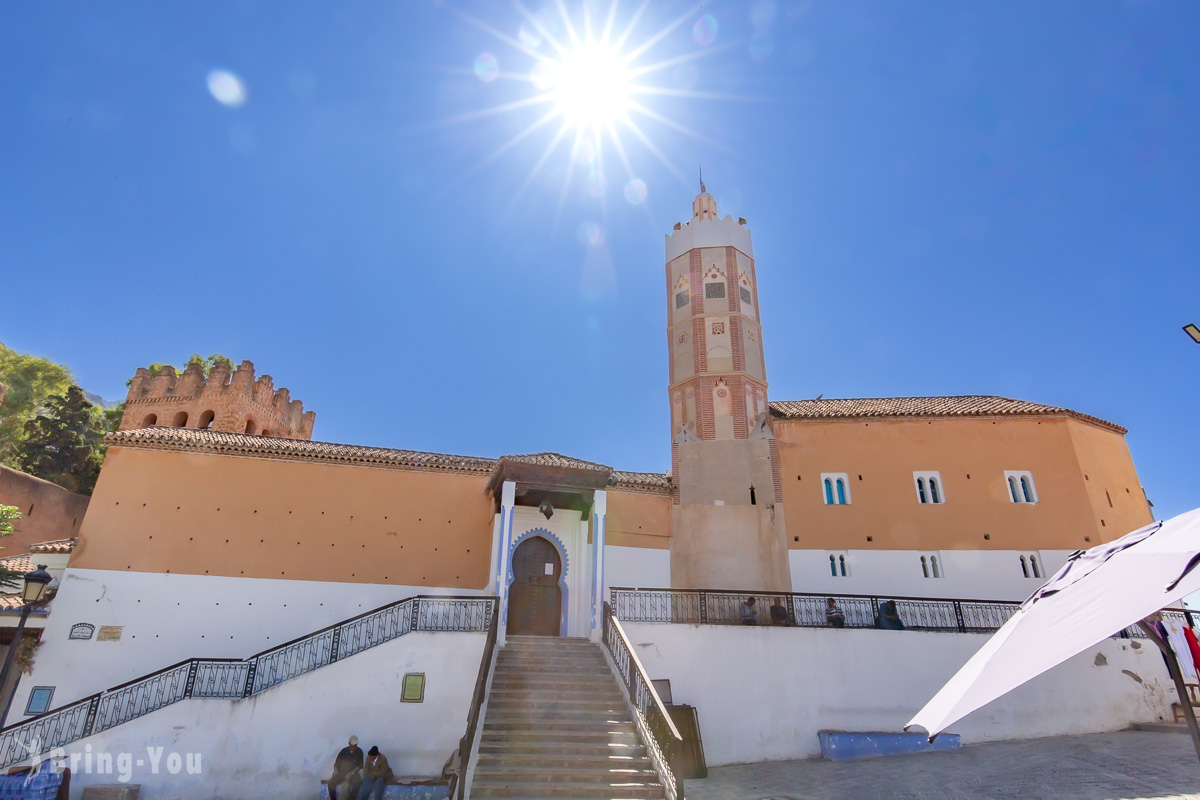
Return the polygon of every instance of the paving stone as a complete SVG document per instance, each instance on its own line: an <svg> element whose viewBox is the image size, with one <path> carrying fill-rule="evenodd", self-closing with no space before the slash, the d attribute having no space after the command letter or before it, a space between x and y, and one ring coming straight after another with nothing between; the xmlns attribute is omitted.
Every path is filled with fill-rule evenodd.
<svg viewBox="0 0 1200 800"><path fill-rule="evenodd" d="M740 765L712 768L708 779L686 782L687 800L1131 800L1138 797L1157 800L1200 800L1200 765L1189 737L1156 732L1124 732L968 745L961 751L840 761L808 760Z"/></svg>

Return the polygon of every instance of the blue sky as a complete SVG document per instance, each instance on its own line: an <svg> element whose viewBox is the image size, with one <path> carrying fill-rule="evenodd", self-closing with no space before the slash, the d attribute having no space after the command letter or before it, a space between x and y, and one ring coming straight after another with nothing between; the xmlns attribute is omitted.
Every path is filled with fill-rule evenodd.
<svg viewBox="0 0 1200 800"><path fill-rule="evenodd" d="M572 153L573 128L546 154L562 120L554 119L500 150L554 106L521 103L540 91L527 79L540 54L555 54L546 33L568 41L560 18L529 0L541 32L510 2L0 4L0 263L6 294L0 341L69 365L86 389L117 400L136 366L215 352L249 359L317 413L316 439L481 455L554 450L636 471L669 468L663 235L690 213L698 164L724 211L748 218L754 235L772 399L992 393L1078 409L1123 424L1143 482L1161 517L1200 505L1195 474L1200 350L1179 328L1200 318L1200 198L1199 7L1189 2L1031 3L717 2L698 7L655 0L634 24L623 52L650 44L632 63L646 68L632 127L615 124L628 168L609 135ZM624 31L640 3L619 4L613 31ZM216 81L214 69L237 75L245 97ZM581 29L580 5L563 0Z"/></svg>

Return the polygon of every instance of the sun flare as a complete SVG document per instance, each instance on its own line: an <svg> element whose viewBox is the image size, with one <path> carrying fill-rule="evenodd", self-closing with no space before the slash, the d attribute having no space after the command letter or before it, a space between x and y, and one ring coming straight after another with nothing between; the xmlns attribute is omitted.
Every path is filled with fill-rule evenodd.
<svg viewBox="0 0 1200 800"><path fill-rule="evenodd" d="M588 127L610 124L622 118L630 108L630 76L616 50L594 43L586 43L567 52L557 64L550 66L546 89L552 93L556 108L575 126Z"/></svg>
<svg viewBox="0 0 1200 800"><path fill-rule="evenodd" d="M516 53L483 52L476 58L472 72L479 80L497 89L499 103L457 116L451 122L472 122L499 114L529 114L533 120L499 145L470 171L482 168L539 132L549 140L510 201L511 208L562 146L569 150L557 207L560 213L577 167L583 167L584 191L601 198L610 187L634 206L645 202L648 188L632 161L630 146L653 155L683 186L691 183L654 140L666 135L681 135L700 142L710 149L728 149L698 132L696 127L653 109L655 98L730 100L739 97L696 89L694 61L725 49L715 44L716 24L707 13L697 18L700 7L689 9L646 34L636 32L653 15L650 0L644 0L622 24L618 24L618 0L611 0L603 14L603 0L581 1L576 16L568 12L567 0L548 3L536 14L514 0L521 19L507 23L516 35L503 30L503 23L494 23L450 6L451 10ZM507 82L524 83L532 89L528 94L500 90ZM693 36L686 38L671 35L695 22ZM669 55L653 55L661 47L675 51Z"/></svg>

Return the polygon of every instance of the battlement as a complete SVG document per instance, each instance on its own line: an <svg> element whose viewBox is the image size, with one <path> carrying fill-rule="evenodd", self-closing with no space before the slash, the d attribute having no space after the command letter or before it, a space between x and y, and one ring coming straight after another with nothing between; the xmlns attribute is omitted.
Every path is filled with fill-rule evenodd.
<svg viewBox="0 0 1200 800"><path fill-rule="evenodd" d="M200 364L191 364L180 374L171 366L164 367L153 377L147 368L138 368L131 382L120 430L148 427L152 425L205 429L307 440L311 438L316 412L304 411L302 401L290 399L290 390L286 388L275 389L270 374L256 378L252 361L244 360L232 373L224 363L217 363L206 377Z"/></svg>

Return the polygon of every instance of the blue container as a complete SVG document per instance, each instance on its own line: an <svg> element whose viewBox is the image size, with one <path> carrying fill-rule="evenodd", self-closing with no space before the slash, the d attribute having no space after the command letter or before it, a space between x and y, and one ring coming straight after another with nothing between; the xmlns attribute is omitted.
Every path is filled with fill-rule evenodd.
<svg viewBox="0 0 1200 800"><path fill-rule="evenodd" d="M942 733L933 743L928 742L928 737L922 733L857 732L822 731L818 733L823 759L839 760L890 755L961 750L962 746L959 735Z"/></svg>

